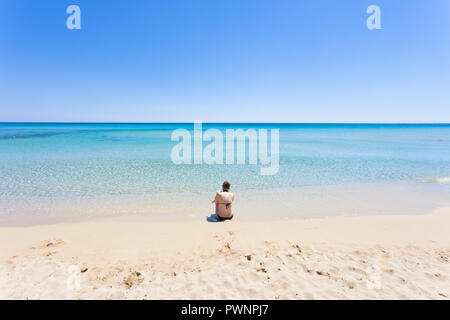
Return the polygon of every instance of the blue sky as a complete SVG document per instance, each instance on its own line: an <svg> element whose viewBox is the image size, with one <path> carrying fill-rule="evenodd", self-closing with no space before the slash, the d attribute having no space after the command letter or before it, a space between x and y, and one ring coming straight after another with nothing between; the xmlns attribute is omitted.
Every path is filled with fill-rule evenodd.
<svg viewBox="0 0 450 320"><path fill-rule="evenodd" d="M371 1L359 0L302 1L298 0L201 0L183 1L119 0L111 1L89 0L0 0L0 121L139 122L190 122L194 120L217 122L450 122L450 0ZM381 30L368 30L366 26L366 7L375 3L381 7ZM72 4L80 5L82 30L67 30L66 25L66 8Z"/></svg>

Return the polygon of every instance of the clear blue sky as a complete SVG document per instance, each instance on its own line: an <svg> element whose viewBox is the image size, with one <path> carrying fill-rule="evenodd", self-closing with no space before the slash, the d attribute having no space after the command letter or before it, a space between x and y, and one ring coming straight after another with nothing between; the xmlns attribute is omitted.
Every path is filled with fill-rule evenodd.
<svg viewBox="0 0 450 320"><path fill-rule="evenodd" d="M0 0L0 121L169 122L201 120L219 122L450 122L450 0L371 1L359 0L272 0L158 0L116 0L112 1L90 0ZM82 13L82 30L66 29L66 8L73 3L79 5ZM366 29L366 9L371 3L381 6L381 30Z"/></svg>

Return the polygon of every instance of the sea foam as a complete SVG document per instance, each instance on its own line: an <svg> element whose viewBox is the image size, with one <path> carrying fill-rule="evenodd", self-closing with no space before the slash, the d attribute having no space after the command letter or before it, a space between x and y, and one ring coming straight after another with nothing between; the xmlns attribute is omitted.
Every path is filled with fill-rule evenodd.
<svg viewBox="0 0 450 320"><path fill-rule="evenodd" d="M434 180L434 182L439 183L446 184L450 183L450 177L441 177L443 178L438 178Z"/></svg>

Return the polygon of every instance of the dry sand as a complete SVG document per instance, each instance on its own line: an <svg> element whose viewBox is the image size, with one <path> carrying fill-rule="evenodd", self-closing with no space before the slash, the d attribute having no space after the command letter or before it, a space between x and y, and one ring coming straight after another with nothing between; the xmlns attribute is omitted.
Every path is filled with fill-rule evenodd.
<svg viewBox="0 0 450 320"><path fill-rule="evenodd" d="M443 207L430 215L335 218L271 222L243 222L238 220L217 224L202 222L160 222L110 220L0 229L0 298L7 299L417 299L450 299L450 209Z"/></svg>

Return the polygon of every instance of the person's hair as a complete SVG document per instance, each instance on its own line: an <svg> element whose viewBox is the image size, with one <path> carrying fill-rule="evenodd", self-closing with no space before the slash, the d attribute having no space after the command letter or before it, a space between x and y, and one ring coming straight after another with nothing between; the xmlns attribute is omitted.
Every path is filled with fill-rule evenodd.
<svg viewBox="0 0 450 320"><path fill-rule="evenodd" d="M222 186L223 190L229 190L231 186L230 182L226 181L225 181Z"/></svg>

